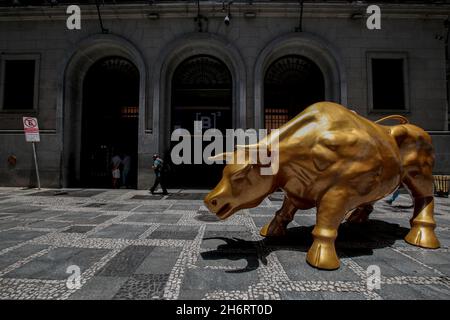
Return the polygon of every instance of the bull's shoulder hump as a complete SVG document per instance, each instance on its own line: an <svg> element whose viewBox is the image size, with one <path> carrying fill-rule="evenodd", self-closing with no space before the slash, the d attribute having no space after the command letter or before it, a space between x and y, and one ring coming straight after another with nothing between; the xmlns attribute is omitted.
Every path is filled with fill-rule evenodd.
<svg viewBox="0 0 450 320"><path fill-rule="evenodd" d="M326 131L320 134L317 138L316 143L324 146L332 150L336 150L340 147L353 145L359 140L367 138L358 130L353 129L349 130L331 131Z"/></svg>
<svg viewBox="0 0 450 320"><path fill-rule="evenodd" d="M310 110L316 110L321 113L333 113L339 110L351 112L345 107L337 103L328 101L321 101L323 102L318 102L311 105L305 109L305 111Z"/></svg>
<svg viewBox="0 0 450 320"><path fill-rule="evenodd" d="M297 136L303 131L306 126L311 126L311 124L318 124L320 119L320 113L316 110L306 110L301 113L288 122L278 129L282 134L283 132L286 137Z"/></svg>

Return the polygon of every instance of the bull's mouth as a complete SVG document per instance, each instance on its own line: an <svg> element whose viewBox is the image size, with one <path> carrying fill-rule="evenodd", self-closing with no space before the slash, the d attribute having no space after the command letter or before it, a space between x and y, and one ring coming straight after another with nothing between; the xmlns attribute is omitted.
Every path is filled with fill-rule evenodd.
<svg viewBox="0 0 450 320"><path fill-rule="evenodd" d="M222 220L227 218L234 213L233 209L231 205L227 203L228 204L223 205L216 213L217 217Z"/></svg>

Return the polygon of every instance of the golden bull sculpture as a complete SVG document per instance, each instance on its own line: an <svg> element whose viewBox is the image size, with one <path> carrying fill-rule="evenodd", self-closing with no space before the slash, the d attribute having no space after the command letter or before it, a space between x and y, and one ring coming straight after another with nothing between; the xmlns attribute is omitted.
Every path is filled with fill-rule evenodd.
<svg viewBox="0 0 450 320"><path fill-rule="evenodd" d="M276 213L273 219L261 229L260 234L265 237L276 237L285 235L287 227L298 210L317 208L316 223L312 233L314 240L305 258L309 264L317 268L331 270L339 268L340 263L335 250L335 241L340 223L345 219L357 224L367 220L375 202L390 194L401 185L408 189L414 200L414 212L410 222L411 228L404 240L410 244L426 248L438 248L440 244L434 232L436 224L433 215L434 206L432 169L434 164L434 156L431 138L424 130L411 124L403 116L390 116L373 122L338 104L329 102L321 102L310 106L278 130L279 170L273 175L260 175L259 163L228 164L224 169L221 181L204 199L206 206L221 219L225 219L240 209L256 207L269 195L278 189L282 189L285 194L282 206ZM259 146L269 146L275 137L274 132L259 142ZM388 119L398 121L399 125L389 126L380 124ZM246 146L245 152L250 152L251 146Z"/></svg>

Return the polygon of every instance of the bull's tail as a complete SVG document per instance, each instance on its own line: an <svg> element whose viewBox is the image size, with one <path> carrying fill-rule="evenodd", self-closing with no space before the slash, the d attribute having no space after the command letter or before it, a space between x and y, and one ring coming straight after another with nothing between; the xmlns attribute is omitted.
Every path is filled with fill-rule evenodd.
<svg viewBox="0 0 450 320"><path fill-rule="evenodd" d="M390 115L388 116L387 116L375 121L375 123L379 123L383 122L387 120L397 120L401 123L399 124L408 124L409 122L409 120L403 116L399 115Z"/></svg>

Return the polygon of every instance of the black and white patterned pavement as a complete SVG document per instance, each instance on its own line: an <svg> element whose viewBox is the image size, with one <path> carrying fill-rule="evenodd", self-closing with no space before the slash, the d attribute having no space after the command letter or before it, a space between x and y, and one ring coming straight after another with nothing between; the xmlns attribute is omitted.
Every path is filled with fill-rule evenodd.
<svg viewBox="0 0 450 320"><path fill-rule="evenodd" d="M356 226L342 223L336 245L341 261L341 269L334 271L320 271L309 266L304 259L311 242L311 231L315 221L315 210L299 211L291 224L287 238L276 240L263 239L259 235L259 230L281 205L282 194L271 195L257 208L241 211L225 221L218 221L201 203L206 191L172 190L170 196L152 195L145 191L76 189L60 190L24 190L17 188L0 188L0 299L450 299L450 199L436 198L436 232L442 247L436 250L427 250L408 245L402 239L407 233L412 210L409 197L403 193L393 207L383 201L377 202L369 224ZM381 280L379 289L368 287L369 265L379 268ZM73 270L74 265L81 272L78 278Z"/></svg>

